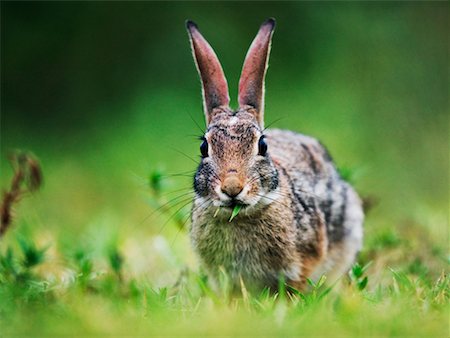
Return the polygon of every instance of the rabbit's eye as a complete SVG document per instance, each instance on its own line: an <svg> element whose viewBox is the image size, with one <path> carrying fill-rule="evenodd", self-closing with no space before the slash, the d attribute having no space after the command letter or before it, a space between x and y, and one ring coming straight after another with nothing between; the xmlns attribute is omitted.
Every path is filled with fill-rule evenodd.
<svg viewBox="0 0 450 338"><path fill-rule="evenodd" d="M200 146L200 151L203 158L208 157L208 144L206 140L206 139L203 138L203 141Z"/></svg>
<svg viewBox="0 0 450 338"><path fill-rule="evenodd" d="M265 136L264 135L260 137L258 144L258 155L263 156L265 156L267 152L267 148L268 148L266 141L264 140Z"/></svg>

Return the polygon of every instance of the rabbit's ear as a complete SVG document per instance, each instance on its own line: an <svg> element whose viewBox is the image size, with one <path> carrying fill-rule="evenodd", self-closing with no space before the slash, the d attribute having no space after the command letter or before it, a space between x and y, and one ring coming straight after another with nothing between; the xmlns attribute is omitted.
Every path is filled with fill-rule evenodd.
<svg viewBox="0 0 450 338"><path fill-rule="evenodd" d="M214 114L214 109L221 106L225 106L228 107L230 99L229 98L227 82L222 68L217 56L212 48L199 31L197 25L191 21L187 21L186 25L189 35L193 54L196 64L202 83L202 89L204 105L204 109L206 117L207 124L209 124Z"/></svg>
<svg viewBox="0 0 450 338"><path fill-rule="evenodd" d="M272 35L275 27L275 20L271 18L263 23L251 45L245 59L240 79L238 100L240 107L245 108L249 106L253 108L260 126L263 127L264 103L264 81L267 68L270 51Z"/></svg>

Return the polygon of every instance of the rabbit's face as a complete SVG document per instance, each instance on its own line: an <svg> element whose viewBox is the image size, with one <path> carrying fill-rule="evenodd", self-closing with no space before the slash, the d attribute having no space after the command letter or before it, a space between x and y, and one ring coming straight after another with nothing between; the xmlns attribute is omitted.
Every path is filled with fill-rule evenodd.
<svg viewBox="0 0 450 338"><path fill-rule="evenodd" d="M191 21L186 22L194 58L202 82L203 104L208 128L201 146L202 159L194 179L194 187L199 204L203 209L210 206L234 208L237 204L247 209L247 214L251 211L270 203L276 199L278 184L278 173L269 155L270 151L267 147L262 131L264 110L264 79L267 68L271 39L275 24L274 19L268 19L261 26L246 56L239 83L238 103L240 108L233 112L229 107L228 85L222 68L215 52L199 31L197 25Z"/></svg>
<svg viewBox="0 0 450 338"><path fill-rule="evenodd" d="M241 109L237 112L227 110L215 116L208 128L201 146L202 159L194 179L194 188L198 197L210 202L209 206L233 208L237 204L251 211L268 204L274 200L274 193L278 186L278 173L269 155L270 153L261 130L253 114Z"/></svg>

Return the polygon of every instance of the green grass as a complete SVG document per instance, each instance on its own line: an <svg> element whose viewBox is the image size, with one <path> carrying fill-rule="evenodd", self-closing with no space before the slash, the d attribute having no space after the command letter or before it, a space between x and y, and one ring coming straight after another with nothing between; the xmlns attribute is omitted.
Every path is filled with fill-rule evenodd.
<svg viewBox="0 0 450 338"><path fill-rule="evenodd" d="M0 188L8 187L12 173L6 158L11 148L32 151L42 163L44 184L41 190L26 197L15 207L13 227L0 240L0 336L116 335L169 336L307 336L376 337L399 336L449 337L449 215L448 2L333 2L223 2L219 3L191 2L79 3L37 2L24 6L18 2L3 2L2 7L2 83L0 153ZM355 268L330 289L328 284L316 283L307 294L292 293L292 297L265 294L229 299L225 275L218 292L212 291L191 248L188 235L191 175L199 154L198 135L204 125L200 87L183 23L186 18L195 19L219 56L228 79L233 107L235 102L242 61L260 22L273 15L277 22L266 85L265 125L298 131L318 138L329 149L341 172L372 207L364 223L364 245Z"/></svg>
<svg viewBox="0 0 450 338"><path fill-rule="evenodd" d="M51 144L57 144L57 140L31 146L19 136L7 130L6 143L32 149L42 162L45 183L42 190L26 198L16 207L13 227L0 242L2 260L0 276L0 327L3 335L86 335L101 334L179 336L219 335L224 336L403 336L447 337L449 329L449 278L447 198L445 184L434 184L440 177L423 175L421 164L426 149L402 155L403 141L395 143L390 138L379 139L380 147L387 150L368 157L364 146L360 151L353 143L349 146L342 130L335 134L324 135L345 176L374 205L366 218L364 247L359 257L359 264L368 268L361 274L357 267L350 276L345 276L330 290L324 285L305 295L295 294L292 299L266 294L231 300L226 294L226 282L219 294L213 292L199 269L198 262L191 249L187 233L191 180L188 176L195 167L193 162L173 149L177 149L191 157L197 156L198 140L187 135L196 133L196 127L184 110L167 103L163 93L156 93L143 107L141 102L129 108L135 119L116 131L113 126L105 128L81 147L68 145L61 153L55 152ZM160 126L149 135L145 126L150 126L151 117L146 117L146 108L173 110L184 121L175 128L170 117L159 119ZM445 150L441 140L430 129L424 138L438 154ZM12 174L7 163L2 160L2 186L6 187ZM371 128L352 131L353 138L364 144ZM434 166L437 173L447 164L443 161ZM317 120L316 124L327 127L328 121ZM179 101L194 102L187 97L180 97ZM399 153L393 158L389 148ZM405 163L413 164L407 172ZM131 134L134 145L127 142ZM352 151L357 159L351 160Z"/></svg>
<svg viewBox="0 0 450 338"><path fill-rule="evenodd" d="M71 145L58 154L49 143L30 147L41 159L45 183L42 190L22 200L16 208L13 227L0 242L2 260L0 276L0 328L3 335L86 335L91 334L186 336L212 335L231 336L403 336L446 337L449 331L449 278L447 201L445 183L433 184L440 177L423 175L421 164L425 149L402 156L403 143L394 143L388 138L378 140L382 149L399 151L400 156L392 157L391 151L375 152L376 156L367 156L365 148L359 150L353 143L349 146L341 129L342 139L330 134L326 143L339 163L357 163L352 166L342 165L342 171L362 195L372 201L373 206L366 219L364 248L359 257L360 266L369 266L362 274L356 269L329 290L324 285L305 295L294 294L293 299L274 295L249 296L243 299L229 299L225 288L218 295L213 292L199 269L198 262L191 249L187 233L191 180L188 176L195 167L194 162L171 149L175 148L191 157L197 156L198 140L185 136L196 132L195 124L186 115L175 130L170 118L159 120L161 132L148 133L142 126L149 125L151 117L145 117L144 108L139 104L129 109L137 119L115 131L113 127L105 127L96 141L91 139L81 148ZM437 153L444 151L444 146L430 129L425 139ZM6 143L28 148L21 138L7 131ZM6 187L11 176L11 169L2 160L2 186ZM371 130L367 128L353 131L353 137L363 144ZM181 109L160 97L156 109ZM150 100L154 109L156 96L164 94L159 93ZM329 122L317 120L318 125L326 126ZM405 163L414 164L406 172ZM446 167L445 161L434 167ZM134 145L127 141L132 134ZM357 160L350 160L353 151Z"/></svg>
<svg viewBox="0 0 450 338"><path fill-rule="evenodd" d="M63 230L56 232L34 229L33 218L16 216L17 223L2 241L0 265L0 324L4 335L60 335L64 334L87 335L100 334L178 336L218 335L224 336L355 336L408 336L445 337L448 333L450 286L447 257L443 247L429 238L422 226L412 223L403 225L396 230L384 227L371 232L370 223L378 216L368 217L366 246L360 256L361 265L356 263L348 275L331 285L323 278L316 282L310 281L310 291L301 293L291 289L286 295L286 288L281 282L279 292L274 294L264 291L255 295L249 294L243 284L241 297L233 297L227 291L227 275L223 275L218 289L213 289L192 259L183 225L188 216L187 207L181 209L167 196L181 194L167 190L174 181L158 169L149 175L147 198L152 210L141 225L150 222L158 225L152 237L144 238L142 231L120 221L111 211L100 216L72 237ZM25 201L17 210L26 213L25 208L34 203L35 197Z"/></svg>
<svg viewBox="0 0 450 338"><path fill-rule="evenodd" d="M218 294L210 289L204 277L187 269L180 274L176 284L157 289L149 280L123 278L121 254L114 250L107 258L110 264L101 269L87 253L80 251L65 261L65 278L58 280L42 278L37 272L40 264L35 260L30 263L30 252L35 252L31 256L41 256L42 252L29 243L21 245L22 254L15 256L9 250L1 259L1 321L3 334L61 335L69 333L79 335L113 333L117 335L149 335L188 336L209 335L300 336L423 336L444 337L448 332L448 317L449 279L442 274L438 279L432 279L387 268L379 271L369 268L365 272L359 265L353 268L350 279L345 278L337 284L331 287L324 285L321 280L317 284L311 283L310 293L292 293L287 296L283 293L272 295L267 292L252 296L243 292L244 296L239 298L229 298L224 284ZM385 274L385 282L369 282ZM366 287L367 279L371 286Z"/></svg>

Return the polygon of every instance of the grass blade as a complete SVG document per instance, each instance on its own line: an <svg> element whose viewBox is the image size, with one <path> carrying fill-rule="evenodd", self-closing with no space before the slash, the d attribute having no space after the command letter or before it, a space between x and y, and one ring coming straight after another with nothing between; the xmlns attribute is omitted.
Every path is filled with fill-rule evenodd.
<svg viewBox="0 0 450 338"><path fill-rule="evenodd" d="M233 222L231 221L237 216L240 211L242 207L241 205L237 204L236 204L233 209L231 216L229 220L229 222Z"/></svg>

